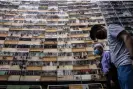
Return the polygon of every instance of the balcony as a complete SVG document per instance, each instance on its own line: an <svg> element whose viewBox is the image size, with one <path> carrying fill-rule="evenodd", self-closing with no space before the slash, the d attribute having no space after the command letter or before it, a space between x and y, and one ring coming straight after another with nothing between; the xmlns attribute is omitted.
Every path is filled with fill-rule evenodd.
<svg viewBox="0 0 133 89"><path fill-rule="evenodd" d="M84 75L74 75L74 80L82 81L87 80L92 80L92 75L91 74L88 74ZM76 87L71 89L75 89L77 87L79 87L81 86L76 86Z"/></svg>
<svg viewBox="0 0 133 89"><path fill-rule="evenodd" d="M2 48L2 51L9 52L17 52L17 49L15 48Z"/></svg>
<svg viewBox="0 0 133 89"><path fill-rule="evenodd" d="M17 37L21 37L21 34L20 33L10 32L9 31L8 36Z"/></svg>
<svg viewBox="0 0 133 89"><path fill-rule="evenodd" d="M73 70L80 70L87 69L91 69L89 67L91 66L73 66Z"/></svg>
<svg viewBox="0 0 133 89"><path fill-rule="evenodd" d="M46 29L45 32L52 32L50 33L54 32L53 33L58 31L56 30L58 29Z"/></svg>
<svg viewBox="0 0 133 89"><path fill-rule="evenodd" d="M91 47L87 47L86 50L89 51L93 51L95 50Z"/></svg>
<svg viewBox="0 0 133 89"><path fill-rule="evenodd" d="M0 75L0 81L7 81L8 79L8 75Z"/></svg>
<svg viewBox="0 0 133 89"><path fill-rule="evenodd" d="M60 38L65 38L69 37L69 34L67 32L63 34L58 34L57 37Z"/></svg>
<svg viewBox="0 0 133 89"><path fill-rule="evenodd" d="M33 34L32 38L44 38L45 37L44 34L36 35Z"/></svg>
<svg viewBox="0 0 133 89"><path fill-rule="evenodd" d="M57 51L62 52L72 52L72 49L70 48L61 48Z"/></svg>
<svg viewBox="0 0 133 89"><path fill-rule="evenodd" d="M8 26L13 24L10 22L6 22L2 24L4 25L8 25Z"/></svg>
<svg viewBox="0 0 133 89"><path fill-rule="evenodd" d="M12 52L1 52L0 55L3 56L12 56L16 53Z"/></svg>
<svg viewBox="0 0 133 89"><path fill-rule="evenodd" d="M48 77L50 76L43 77L42 75L41 80L42 81L57 81L57 77Z"/></svg>
<svg viewBox="0 0 133 89"><path fill-rule="evenodd" d="M57 70L57 66L44 66L43 65L42 70L47 71L56 71Z"/></svg>
<svg viewBox="0 0 133 89"><path fill-rule="evenodd" d="M29 48L17 48L17 52L29 52Z"/></svg>
<svg viewBox="0 0 133 89"><path fill-rule="evenodd" d="M99 69L96 64L91 64L93 65L89 65L89 69L95 69L93 70L98 69Z"/></svg>
<svg viewBox="0 0 133 89"><path fill-rule="evenodd" d="M23 29L21 28L11 28L8 30L13 31L15 30L16 31L21 31Z"/></svg>
<svg viewBox="0 0 133 89"><path fill-rule="evenodd" d="M87 27L83 28L80 28L78 29L83 31L86 30L84 31L88 30L86 31L91 30L91 27Z"/></svg>
<svg viewBox="0 0 133 89"><path fill-rule="evenodd" d="M81 85L69 85L69 89L82 89L84 87Z"/></svg>
<svg viewBox="0 0 133 89"><path fill-rule="evenodd" d="M11 56L2 56L4 57L0 57L0 60L10 60L8 61L13 60L13 57Z"/></svg>
<svg viewBox="0 0 133 89"><path fill-rule="evenodd" d="M52 38L50 37L54 38L57 38L58 37L57 34L45 34L45 38Z"/></svg>
<svg viewBox="0 0 133 89"><path fill-rule="evenodd" d="M103 21L100 22L98 21L94 22L90 22L89 25L93 26L92 25L100 24L98 25L104 25L106 23Z"/></svg>
<svg viewBox="0 0 133 89"><path fill-rule="evenodd" d="M87 61L88 60L97 60L95 59L100 58L100 56L95 56L92 54L88 55Z"/></svg>
<svg viewBox="0 0 133 89"><path fill-rule="evenodd" d="M21 70L19 65L14 65L12 66L11 66L10 70Z"/></svg>
<svg viewBox="0 0 133 89"><path fill-rule="evenodd" d="M48 8L48 6L41 6L37 9L42 10L47 10Z"/></svg>
<svg viewBox="0 0 133 89"><path fill-rule="evenodd" d="M73 47L72 52L86 52L87 51L86 48L74 48Z"/></svg>
<svg viewBox="0 0 133 89"><path fill-rule="evenodd" d="M34 56L33 58L33 56L27 59L29 61L43 61L38 57Z"/></svg>
<svg viewBox="0 0 133 89"><path fill-rule="evenodd" d="M23 23L12 23L12 26L23 26L25 24Z"/></svg>
<svg viewBox="0 0 133 89"><path fill-rule="evenodd" d="M42 51L45 53L51 52L54 53L58 52L57 48L52 48L48 49L46 48Z"/></svg>
<svg viewBox="0 0 133 89"><path fill-rule="evenodd" d="M11 40L5 40L4 44L18 44L19 41Z"/></svg>
<svg viewBox="0 0 133 89"><path fill-rule="evenodd" d="M73 70L73 66L71 65L66 65L64 66L60 66L59 65L58 70Z"/></svg>
<svg viewBox="0 0 133 89"><path fill-rule="evenodd" d="M71 56L58 56L57 62L58 61L75 61L75 59Z"/></svg>
<svg viewBox="0 0 133 89"><path fill-rule="evenodd" d="M89 24L87 23L71 23L70 26L87 26Z"/></svg>
<svg viewBox="0 0 133 89"><path fill-rule="evenodd" d="M74 44L76 43L72 44L73 48L73 49L77 49L86 48L87 46L87 44L81 43L76 44L78 43Z"/></svg>
<svg viewBox="0 0 133 89"><path fill-rule="evenodd" d="M4 41L6 40L0 40L0 44L4 44ZM1 47L0 46L0 48L1 48Z"/></svg>
<svg viewBox="0 0 133 89"><path fill-rule="evenodd" d="M27 41L29 42L26 41L28 44L32 46L33 45L40 45L41 43L41 41L36 41L38 40L34 41ZM23 44L23 42L20 43ZM24 43L26 44L25 41Z"/></svg>
<svg viewBox="0 0 133 89"><path fill-rule="evenodd" d="M11 75L8 77L8 81L19 81L20 76L18 75Z"/></svg>
<svg viewBox="0 0 133 89"><path fill-rule="evenodd" d="M35 76L29 75L31 76L21 76L20 81L40 81L41 77L42 76Z"/></svg>
<svg viewBox="0 0 133 89"><path fill-rule="evenodd" d="M0 27L0 30L5 31L9 31L9 28Z"/></svg>
<svg viewBox="0 0 133 89"><path fill-rule="evenodd" d="M42 67L36 66L29 66L25 69L28 70L42 70Z"/></svg>
<svg viewBox="0 0 133 89"><path fill-rule="evenodd" d="M29 52L30 51L37 52L41 52L45 50L42 48L30 48Z"/></svg>
<svg viewBox="0 0 133 89"><path fill-rule="evenodd" d="M49 62L51 62L54 61L52 62L57 61L57 57L44 57L43 60L44 61Z"/></svg>
<svg viewBox="0 0 133 89"><path fill-rule="evenodd" d="M23 44L27 45L31 45L31 41L18 41L18 45L22 45Z"/></svg>
<svg viewBox="0 0 133 89"><path fill-rule="evenodd" d="M57 80L60 81L70 81L74 79L72 75L64 75L66 76L61 76L57 77Z"/></svg>
<svg viewBox="0 0 133 89"><path fill-rule="evenodd" d="M71 43L73 44L84 43L86 41L82 40L77 40L79 39L76 40L72 40ZM76 37L75 36L75 38L76 38Z"/></svg>
<svg viewBox="0 0 133 89"><path fill-rule="evenodd" d="M3 60L3 58L4 57L0 56L0 60Z"/></svg>
<svg viewBox="0 0 133 89"><path fill-rule="evenodd" d="M57 41L45 41L44 44L46 45L51 44L52 45L57 44Z"/></svg>
<svg viewBox="0 0 133 89"><path fill-rule="evenodd" d="M38 67L43 66L43 62L40 60L39 59L39 58L35 60L30 60L26 63L24 63L28 66L33 67L33 66L35 67L38 66L36 67L40 66ZM32 58L33 58L33 57L32 56ZM35 57L34 56L34 58L35 58ZM36 58L37 58L37 57L36 56Z"/></svg>
<svg viewBox="0 0 133 89"><path fill-rule="evenodd" d="M86 37L86 34L77 34L69 36L72 37L76 37L77 38L82 37Z"/></svg>
<svg viewBox="0 0 133 89"><path fill-rule="evenodd" d="M11 66L9 65L0 65L0 70L10 70Z"/></svg>
<svg viewBox="0 0 133 89"><path fill-rule="evenodd" d="M6 16L12 16L12 17L18 14L14 13L5 13Z"/></svg>
<svg viewBox="0 0 133 89"><path fill-rule="evenodd" d="M95 20L99 19L103 19L103 16L99 16L97 17L92 17L89 19Z"/></svg>

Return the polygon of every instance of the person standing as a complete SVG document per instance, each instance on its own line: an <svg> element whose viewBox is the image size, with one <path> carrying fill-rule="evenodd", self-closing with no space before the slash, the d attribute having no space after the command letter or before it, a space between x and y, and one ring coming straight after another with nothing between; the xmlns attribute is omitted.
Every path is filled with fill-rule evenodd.
<svg viewBox="0 0 133 89"><path fill-rule="evenodd" d="M104 45L100 43L98 43L94 45L94 55L100 55L101 57L101 61L100 62L101 68L105 76L107 81L107 85L108 89L120 89L120 88L117 75L117 70L115 66L111 63L111 58L110 51L104 51Z"/></svg>
<svg viewBox="0 0 133 89"><path fill-rule="evenodd" d="M108 29L107 31L105 27L104 27L100 25L95 25L91 28L90 32L90 36L92 40L101 39L106 39L107 37L108 41L110 50L111 58L111 60L116 67L117 69L118 74L118 78L121 89L133 89L133 83L132 85L133 79L133 70L132 66L133 54L133 40L129 33L127 33L123 27L121 25L117 24L111 24L106 28Z"/></svg>

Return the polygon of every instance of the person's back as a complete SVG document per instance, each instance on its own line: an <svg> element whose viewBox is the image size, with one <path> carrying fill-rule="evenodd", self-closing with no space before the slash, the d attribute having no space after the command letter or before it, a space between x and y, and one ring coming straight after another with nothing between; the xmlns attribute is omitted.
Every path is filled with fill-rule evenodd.
<svg viewBox="0 0 133 89"><path fill-rule="evenodd" d="M132 86L133 78L133 73L132 64L131 66L132 62L132 61L130 57L131 57L129 51L126 47L126 45L124 41L125 40L120 39L123 37L120 37L120 36L123 31L124 34L124 28L119 25L115 24L110 25L108 27L107 36L109 44L109 46L111 54L111 59L114 64L117 68L118 73L118 77L120 84L121 88L126 89L133 89L133 84Z"/></svg>
<svg viewBox="0 0 133 89"><path fill-rule="evenodd" d="M107 37L109 45L111 56L111 61L116 65L114 66L118 67L122 65L132 64L131 63L130 54L125 45L124 42L119 39L115 39L113 38L117 38L117 37L122 30L124 30L122 27L116 24L111 24L113 25L109 25L108 29L107 33L108 31Z"/></svg>

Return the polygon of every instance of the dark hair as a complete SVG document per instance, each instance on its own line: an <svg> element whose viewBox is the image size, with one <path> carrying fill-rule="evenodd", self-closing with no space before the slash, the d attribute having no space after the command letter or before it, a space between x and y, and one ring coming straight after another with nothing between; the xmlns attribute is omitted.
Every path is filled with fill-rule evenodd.
<svg viewBox="0 0 133 89"><path fill-rule="evenodd" d="M105 28L103 26L99 25L96 25L92 26L92 27L90 31L90 38L93 40L97 39L96 38L96 33L97 31L103 29L101 28Z"/></svg>

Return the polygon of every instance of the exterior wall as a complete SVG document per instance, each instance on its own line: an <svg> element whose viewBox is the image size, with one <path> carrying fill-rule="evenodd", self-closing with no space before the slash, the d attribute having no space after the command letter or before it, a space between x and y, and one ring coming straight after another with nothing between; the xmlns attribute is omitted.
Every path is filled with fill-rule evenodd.
<svg viewBox="0 0 133 89"><path fill-rule="evenodd" d="M94 79L100 79L101 74L100 69L97 65L97 60L98 62L100 57L93 55L93 48L92 48L95 43L91 40L89 36L89 32L92 26L96 24L100 25L105 26L113 22L112 21L121 23L125 26L130 25L132 28L132 23L130 22L132 17L133 12L132 5L133 2L115 2L122 4L123 8L119 9L129 8L121 15L115 11L119 10L113 2L96 2L96 3L88 1L77 2L71 1L64 2L58 1L46 1L42 0L38 1L27 1L23 2L23 0L18 2L17 6L16 4L7 5L14 2L8 3L4 1L0 1L4 5L0 7L0 13L1 11L0 20L1 18L0 27L0 66L1 70L0 72L5 71L5 74L0 76L0 80L9 80L18 81L19 79L22 81L61 81L80 80L84 81ZM106 40L98 42L101 42L105 44L105 50L109 50ZM107 9L103 8L103 7L107 6ZM91 73L92 70L96 73ZM81 77L77 79L76 76ZM117 19L115 20L109 20L111 19ZM130 15L126 13L132 14ZM124 18L126 19L124 22ZM11 11L8 10L11 9Z"/></svg>

